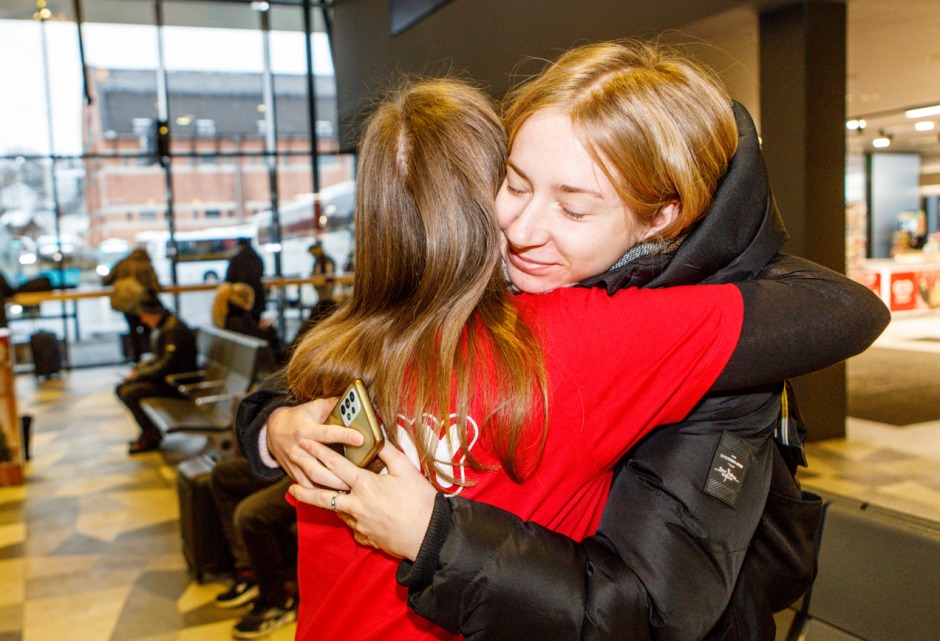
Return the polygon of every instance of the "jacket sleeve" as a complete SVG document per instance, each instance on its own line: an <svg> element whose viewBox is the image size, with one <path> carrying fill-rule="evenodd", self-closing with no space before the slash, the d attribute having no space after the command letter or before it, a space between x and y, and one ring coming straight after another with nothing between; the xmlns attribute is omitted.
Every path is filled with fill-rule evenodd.
<svg viewBox="0 0 940 641"><path fill-rule="evenodd" d="M155 356L141 364L132 380L150 379L155 380L162 380L169 374L181 373L193 369L189 364L192 359L192 354L186 354L187 348L195 349L187 334L190 330L183 328L172 328L174 329L163 330L159 338Z"/></svg>
<svg viewBox="0 0 940 641"><path fill-rule="evenodd" d="M779 417L779 397L776 386L742 395L706 397L687 421L655 430L635 450L632 457L617 474L597 534L579 543L495 507L459 498L450 499L449 529L437 556L432 577L409 587L409 605L419 614L471 640L494 639L602 640L623 639L674 641L704 638L727 606L749 542L757 527L769 490L772 468L772 433ZM733 507L703 492L713 457L726 431L745 445L750 455L744 481ZM408 585L407 576L421 573L403 561L399 582Z"/></svg>
<svg viewBox="0 0 940 641"><path fill-rule="evenodd" d="M772 383L823 369L861 353L883 332L890 320L890 312L880 298L866 287L844 276L801 258L778 254L759 275L758 279L737 283L744 300L744 320L738 344L727 365L713 386L713 390L741 389Z"/></svg>
<svg viewBox="0 0 940 641"><path fill-rule="evenodd" d="M262 461L260 453L260 436L270 414L277 408L296 404L287 390L278 386L284 382L278 373L263 382L260 389L247 396L240 402L236 412L235 425L236 438L241 452L249 462L252 472L258 477L265 480L276 481L286 475L282 468L270 468Z"/></svg>
<svg viewBox="0 0 940 641"><path fill-rule="evenodd" d="M779 411L779 394L751 393L707 396L685 422L657 429L639 445L616 476L598 533L580 544L493 507L455 497L440 549L421 554L416 562L433 563L433 572L404 562L401 583L409 588L409 603L417 613L470 639L654 639L664 641L702 638L728 606L750 542L761 519L772 479L776 449L771 439ZM755 384L755 375L774 380L831 365L865 349L884 329L889 317L880 299L842 276L801 260L778 255L758 281L739 284L745 301L745 322L755 325L773 321L778 327L767 336L745 327L735 375L725 378L725 385ZM745 442L751 458L745 484L734 508L702 492L711 462L725 431ZM825 318L814 318L808 310L822 300L828 308ZM760 574L751 586L754 591L773 589ZM782 364L768 363L773 357L783 359ZM773 342L769 348L759 344L767 339ZM429 578L411 583L412 576ZM787 324L803 325L797 332Z"/></svg>

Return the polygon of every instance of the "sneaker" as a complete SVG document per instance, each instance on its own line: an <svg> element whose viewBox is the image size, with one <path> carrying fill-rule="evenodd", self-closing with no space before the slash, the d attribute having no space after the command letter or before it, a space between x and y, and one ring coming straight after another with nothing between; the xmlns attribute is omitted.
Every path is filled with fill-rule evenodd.
<svg viewBox="0 0 940 641"><path fill-rule="evenodd" d="M257 600L252 611L241 620L233 629L233 638L238 639L253 639L268 635L276 630L292 623L296 620L297 614L294 599L288 599L287 603L282 607L265 604Z"/></svg>
<svg viewBox="0 0 940 641"><path fill-rule="evenodd" d="M254 580L248 577L238 576L231 587L226 591L217 596L215 601L217 606L228 609L239 607L255 599L259 595L259 590Z"/></svg>

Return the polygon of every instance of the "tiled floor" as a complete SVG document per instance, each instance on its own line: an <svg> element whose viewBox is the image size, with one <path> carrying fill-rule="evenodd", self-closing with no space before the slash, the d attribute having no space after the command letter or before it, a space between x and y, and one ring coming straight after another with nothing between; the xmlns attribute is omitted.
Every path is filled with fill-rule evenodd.
<svg viewBox="0 0 940 641"><path fill-rule="evenodd" d="M19 412L35 415L26 485L0 488L0 641L194 641L231 639L231 627L250 609L222 610L213 605L214 597L227 587L223 582L199 585L189 576L181 551L175 464L195 454L204 445L201 438L175 434L166 440L163 452L128 457L127 442L137 436L137 428L112 391L122 367L69 372L60 379L37 384L31 376L17 377ZM280 630L268 638L280 641L294 639L294 625Z"/></svg>
<svg viewBox="0 0 940 641"><path fill-rule="evenodd" d="M799 474L805 486L857 499L934 521L940 521L940 420L901 427L848 417L846 425L847 438L812 443L808 448L809 467ZM940 354L940 316L896 318L872 347L908 352L927 352ZM848 361L850 378L853 362ZM936 377L940 385L940 370Z"/></svg>
<svg viewBox="0 0 940 641"><path fill-rule="evenodd" d="M180 545L175 465L201 449L200 438L177 435L165 441L164 451L129 458L126 445L138 432L112 392L122 368L104 368L71 372L61 379L39 384L28 374L17 378L20 412L35 415L27 484L0 489L0 641L194 641L231 639L231 627L248 609L220 610L211 602L226 586L221 583L196 584L187 572ZM810 469L801 475L805 485L875 503L940 522L940 421L901 428L849 418L848 438L813 444L810 448ZM912 320L894 323L877 345L889 349L940 350L940 343L913 339L940 336L940 321ZM272 634L276 641L293 639L294 625Z"/></svg>

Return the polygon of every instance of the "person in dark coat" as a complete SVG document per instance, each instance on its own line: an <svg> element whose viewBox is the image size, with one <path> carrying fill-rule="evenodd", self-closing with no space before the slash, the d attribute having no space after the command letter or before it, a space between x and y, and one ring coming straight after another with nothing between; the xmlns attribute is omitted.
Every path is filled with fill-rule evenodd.
<svg viewBox="0 0 940 641"><path fill-rule="evenodd" d="M291 586L296 582L297 536L293 527L296 523L296 509L285 499L291 480L288 476L278 481L265 481L251 474L248 462L241 456L218 462L211 474L210 482L213 498L221 520L224 534L235 561L235 574L230 588L216 597L216 605L223 608L237 608L253 602L253 608L233 627L233 638L248 639L262 636L290 623L296 618L296 588Z"/></svg>
<svg viewBox="0 0 940 641"><path fill-rule="evenodd" d="M266 304L266 295L262 279L264 272L264 267L262 259L252 248L250 239L243 238L238 240L238 251L231 259L227 270L225 280L231 283L244 283L251 287L254 293L254 300L251 313L255 323L259 323Z"/></svg>
<svg viewBox="0 0 940 641"><path fill-rule="evenodd" d="M8 325L8 320L6 314L6 302L15 295L16 291L8 282L2 273L0 273L0 328L6 328Z"/></svg>
<svg viewBox="0 0 940 641"><path fill-rule="evenodd" d="M160 285L147 251L143 248L137 248L127 256L116 263L110 272L102 278L102 284L107 285L114 285L118 280L130 277L138 281L143 287L143 298L154 296L160 291ZM129 311L123 312L129 328L131 357L135 363L139 362L149 348L151 330L141 319L137 313Z"/></svg>
<svg viewBox="0 0 940 641"><path fill-rule="evenodd" d="M135 454L158 449L162 440L162 433L141 407L141 400L154 397L182 397L177 389L166 382L167 375L197 371L197 352L196 335L182 320L165 308L155 295L140 301L136 310L141 319L152 331L152 357L138 365L116 389L117 396L131 412L141 429L141 434L138 439L130 443L129 454Z"/></svg>
<svg viewBox="0 0 940 641"><path fill-rule="evenodd" d="M220 328L267 341L268 345L268 362L275 364L286 362L280 339L274 327L270 324L263 322L259 323L253 318L252 313L254 298L253 290L247 285L243 283L225 283L217 289L212 309L212 319L215 326Z"/></svg>

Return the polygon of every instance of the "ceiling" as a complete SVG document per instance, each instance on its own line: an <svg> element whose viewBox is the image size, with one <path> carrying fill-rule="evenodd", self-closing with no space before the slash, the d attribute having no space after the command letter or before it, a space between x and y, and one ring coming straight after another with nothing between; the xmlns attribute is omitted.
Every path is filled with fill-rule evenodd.
<svg viewBox="0 0 940 641"><path fill-rule="evenodd" d="M878 151L870 143L882 133L890 135L891 144L885 151L905 151L940 157L940 115L930 118L936 127L930 132L919 132L914 129L914 122L903 115L905 109L940 104L940 2L936 0L847 0L848 11L847 74L847 116L853 119L864 118L866 129L847 133L847 147L850 152ZM787 4L785 0L677 0L667 5L635 1L632 13L648 24L658 19L676 18L683 13L698 12L700 16L741 5L763 8ZM86 20L151 21L150 3L131 0L85 0ZM169 22L234 22L224 26L236 26L236 20L222 17L229 14L241 17L239 12L221 10L225 3L168 1ZM0 18L28 18L35 9L36 0L0 0ZM70 15L72 0L50 0L49 6ZM294 12L284 13L296 23ZM274 28L297 27L285 24ZM182 11L188 15L175 15Z"/></svg>
<svg viewBox="0 0 940 641"><path fill-rule="evenodd" d="M847 116L852 119L863 118L867 124L863 131L847 132L847 148L849 152L894 151L915 152L925 156L940 156L940 115L922 119L934 122L934 130L926 132L915 131L915 121L905 117L903 112L908 109L940 104L940 3L935 0L848 0L847 89ZM870 144L882 131L892 137L891 145L885 149L877 150Z"/></svg>

